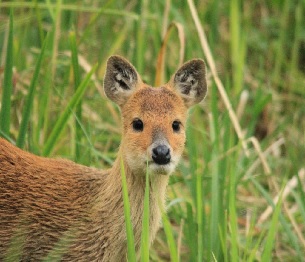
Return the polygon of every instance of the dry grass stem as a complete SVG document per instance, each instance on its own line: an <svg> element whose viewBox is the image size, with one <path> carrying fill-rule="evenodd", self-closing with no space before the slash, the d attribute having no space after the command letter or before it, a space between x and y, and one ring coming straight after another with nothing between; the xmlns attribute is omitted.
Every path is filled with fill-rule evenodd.
<svg viewBox="0 0 305 262"><path fill-rule="evenodd" d="M298 180L296 176L294 176L288 181L283 191L282 196L283 202L291 192L298 184ZM268 206L266 210L262 213L258 220L257 224L261 224L265 222L273 212L273 208L272 206ZM301 181L305 179L305 169L301 169L298 174L299 178ZM273 200L274 205L276 205L278 201L281 194L279 192Z"/></svg>
<svg viewBox="0 0 305 262"><path fill-rule="evenodd" d="M237 107L236 113L237 117L240 120L241 119L244 112L249 98L249 94L248 90L243 90L241 94L239 103Z"/></svg>
<svg viewBox="0 0 305 262"><path fill-rule="evenodd" d="M264 157L265 157L273 151L277 151L279 147L280 148L285 142L285 140L284 138L280 138L267 148L263 153ZM244 178L243 178L244 180L249 179L249 178L255 171L258 167L261 161L259 157L258 159L256 159L250 167L245 174Z"/></svg>
<svg viewBox="0 0 305 262"><path fill-rule="evenodd" d="M218 75L215 62L214 60L208 44L205 33L199 19L197 11L194 5L194 4L193 0L188 0L188 2L192 16L193 19L198 33L202 48L206 57L207 61L208 64L217 87L226 107L229 113L229 115L237 135L241 142L247 156L249 156L249 152L247 146L242 130L237 117L232 107L232 105L230 101L223 85Z"/></svg>
<svg viewBox="0 0 305 262"><path fill-rule="evenodd" d="M305 249L305 241L304 234L300 228L300 227L297 223L292 214L292 213L288 207L288 205L286 201L284 203L284 209L292 225L294 230L295 230L296 234Z"/></svg>
<svg viewBox="0 0 305 262"><path fill-rule="evenodd" d="M265 174L269 175L271 174L271 170L267 162L266 158L263 153L261 149L260 145L256 137L250 137L250 138L246 140L252 142L253 145L258 154L260 160L262 164Z"/></svg>
<svg viewBox="0 0 305 262"><path fill-rule="evenodd" d="M162 39L166 38L165 37L168 25L168 18L171 4L171 0L166 0L166 2L163 16L162 31Z"/></svg>
<svg viewBox="0 0 305 262"><path fill-rule="evenodd" d="M166 49L169 39L170 34L173 28L177 28L178 32L178 36L180 45L179 54L179 63L177 67L181 66L184 60L185 46L185 35L183 26L180 23L176 22L172 22L167 29L160 50L158 54L157 62L157 66L155 82L155 86L157 86L161 85L164 81L164 64L166 53Z"/></svg>

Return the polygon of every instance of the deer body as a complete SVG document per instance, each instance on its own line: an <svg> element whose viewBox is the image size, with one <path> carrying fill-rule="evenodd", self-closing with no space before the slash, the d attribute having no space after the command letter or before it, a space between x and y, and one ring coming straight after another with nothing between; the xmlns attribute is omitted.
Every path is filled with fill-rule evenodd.
<svg viewBox="0 0 305 262"><path fill-rule="evenodd" d="M21 150L0 138L0 261L7 259L11 261L38 261L45 258L64 261L125 261L127 250L121 180L121 160L124 164L131 208L131 217L135 238L136 251L139 251L140 244L146 169L148 169L150 182L150 239L152 243L158 229L160 220L160 205L164 204L166 188L169 176L177 164L184 148L185 138L185 125L187 108L203 99L206 93L205 68L202 60L193 60L183 65L176 73L168 84L159 88L152 88L143 83L139 75L131 64L119 56L113 56L108 61L104 84L105 94L120 106L122 114L123 128L122 140L118 155L112 168L103 171L77 164L67 160L43 158Z"/></svg>

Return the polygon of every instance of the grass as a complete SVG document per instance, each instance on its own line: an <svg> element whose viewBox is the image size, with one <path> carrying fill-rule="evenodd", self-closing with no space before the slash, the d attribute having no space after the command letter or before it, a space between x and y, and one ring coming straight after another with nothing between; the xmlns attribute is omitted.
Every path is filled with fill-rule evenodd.
<svg viewBox="0 0 305 262"><path fill-rule="evenodd" d="M123 160L121 158L121 171L122 183L123 195L124 205L125 223L126 227L127 245L128 255L127 253L128 261L136 261L136 254L135 249L134 236L131 218L130 204L129 200L127 184L125 172L125 169Z"/></svg>
<svg viewBox="0 0 305 262"><path fill-rule="evenodd" d="M142 244L142 260L163 261L304 261L305 245L305 172L304 168L305 140L305 56L304 1L204 1L111 1L90 0L86 2L69 0L45 1L0 1L0 134L35 154L69 158L83 164L104 168L109 167L114 159L120 140L120 118L118 108L105 98L102 89L102 82L107 58L113 54L121 54L130 60L137 68L145 81L151 84L167 80L181 62L192 58L199 57L205 59L208 69L209 92L205 102L191 110L188 124L186 149L177 171L171 178L168 193L167 214L163 213L163 224L152 247L148 251L145 245L149 237L143 233ZM147 219L142 228L147 228Z"/></svg>

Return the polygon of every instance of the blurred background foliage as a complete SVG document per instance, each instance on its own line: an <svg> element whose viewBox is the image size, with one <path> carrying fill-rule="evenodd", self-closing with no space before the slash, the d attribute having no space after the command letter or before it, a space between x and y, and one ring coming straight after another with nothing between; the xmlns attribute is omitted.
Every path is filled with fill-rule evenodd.
<svg viewBox="0 0 305 262"><path fill-rule="evenodd" d="M168 81L181 62L198 57L207 61L209 92L205 102L191 110L186 151L176 174L172 176L168 192L168 212L177 247L180 261L304 261L305 245L305 172L304 168L305 136L305 2L300 0L245 1L193 0L181 1L173 0L139 1L59 0L5 1L0 2L0 60L1 134L14 142L18 140L25 149L39 155L58 156L69 158L83 164L106 168L110 166L115 157L120 140L120 117L118 108L104 97L102 83L107 59L110 55L119 54L131 61L146 82L153 85L161 80ZM220 79L242 132L238 134L223 93L221 93L197 27L194 22L195 14L189 10L193 3L205 35ZM149 254L152 261L167 261L171 259L162 227ZM9 33L10 9L13 14L12 41ZM85 77L83 92L75 96L77 88ZM92 77L88 73L96 63L96 68ZM22 128L21 121L28 118L26 125ZM276 196L281 196L282 201L277 202ZM46 48L40 56L44 42ZM27 103L30 110L24 113ZM32 84L34 75L38 81ZM29 96L32 85L33 95ZM36 63L41 56L41 64ZM6 76L11 82L5 82ZM8 77L11 69L12 78Z"/></svg>

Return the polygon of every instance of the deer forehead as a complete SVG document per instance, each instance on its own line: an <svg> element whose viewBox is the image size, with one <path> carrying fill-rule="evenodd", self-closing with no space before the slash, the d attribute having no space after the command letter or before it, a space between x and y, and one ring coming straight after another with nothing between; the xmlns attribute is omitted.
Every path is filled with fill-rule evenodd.
<svg viewBox="0 0 305 262"><path fill-rule="evenodd" d="M134 93L127 102L123 110L123 118L129 118L144 117L148 119L151 118L156 122L162 121L166 121L167 119L171 119L177 118L182 122L186 116L186 112L187 110L182 100L176 93L165 87L156 88L145 86Z"/></svg>

